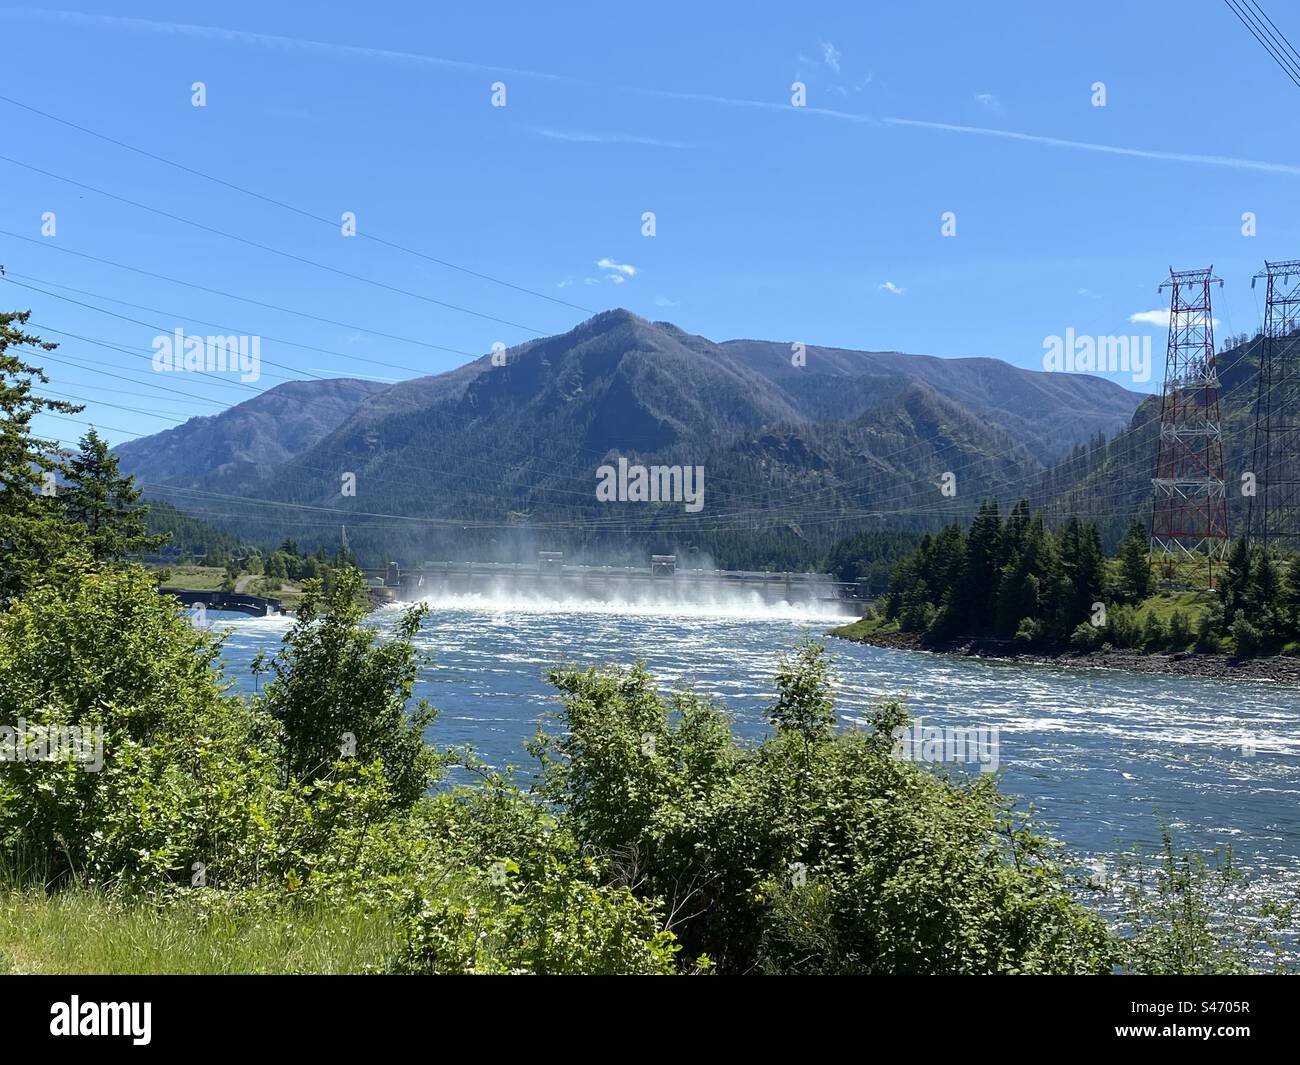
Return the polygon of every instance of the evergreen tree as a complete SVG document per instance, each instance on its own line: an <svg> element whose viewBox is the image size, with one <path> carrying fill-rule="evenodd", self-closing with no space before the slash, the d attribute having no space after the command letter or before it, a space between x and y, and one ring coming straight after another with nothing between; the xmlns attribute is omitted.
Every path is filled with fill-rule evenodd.
<svg viewBox="0 0 1300 1065"><path fill-rule="evenodd" d="M1067 611L1073 627L1090 619L1094 603L1103 600L1105 580L1105 558L1099 533L1095 525L1082 523L1074 515L1061 537L1060 552L1064 574L1071 588Z"/></svg>
<svg viewBox="0 0 1300 1065"><path fill-rule="evenodd" d="M1120 561L1119 594L1130 602L1139 602L1150 595L1152 586L1149 558L1149 539L1146 527L1142 522L1134 520L1120 545L1119 555Z"/></svg>
<svg viewBox="0 0 1300 1065"><path fill-rule="evenodd" d="M1254 560L1250 596L1252 620L1267 639L1278 639L1285 635L1286 628L1285 609L1282 603L1282 583L1277 561L1273 553L1264 548L1257 552Z"/></svg>
<svg viewBox="0 0 1300 1065"><path fill-rule="evenodd" d="M1001 551L1001 519L996 501L989 500L983 503L971 525L966 538L964 574L957 603L962 625L966 632L976 634L990 631L996 605L996 594L1000 576L999 570Z"/></svg>
<svg viewBox="0 0 1300 1065"><path fill-rule="evenodd" d="M30 422L40 413L76 414L82 406L36 395L32 389L49 381L40 369L18 358L10 349L21 346L49 352L58 346L22 330L31 312L0 312L0 605L20 594L78 543L82 536L78 527L66 521L59 505L56 476L64 469L57 442L35 437Z"/></svg>
<svg viewBox="0 0 1300 1065"><path fill-rule="evenodd" d="M147 528L148 505L141 502L141 491L136 487L133 478L120 476L119 459L92 427L79 443L79 452L67 465L65 475L66 483L60 490L60 498L65 516L85 527L87 548L96 561L117 561L132 553L156 551L169 541L169 533L150 535Z"/></svg>
<svg viewBox="0 0 1300 1065"><path fill-rule="evenodd" d="M1023 620L1028 619L1032 620L1037 617L1040 582L1029 564L1029 555L1015 550L1003 568L998 586L995 617L995 632L999 637L1006 638L1014 636Z"/></svg>
<svg viewBox="0 0 1300 1065"><path fill-rule="evenodd" d="M1288 634L1294 637L1300 637L1300 555L1291 559L1282 595L1282 601L1288 628Z"/></svg>
<svg viewBox="0 0 1300 1065"><path fill-rule="evenodd" d="M1043 529L1040 518L1034 537L1034 567L1039 579L1038 604L1036 620L1040 622L1043 635L1053 642L1067 641L1079 621L1074 612L1077 589L1064 561L1057 539Z"/></svg>
<svg viewBox="0 0 1300 1065"><path fill-rule="evenodd" d="M933 635L946 638L959 634L962 624L959 604L959 591L965 572L965 538L959 525L955 523L947 527L934 539L928 560L927 586L936 590L938 612L929 629Z"/></svg>
<svg viewBox="0 0 1300 1065"><path fill-rule="evenodd" d="M1022 498L1011 511L1003 528L1000 543L1000 562L1003 567L1011 560L1012 555L1022 552L1032 521L1032 516L1028 501Z"/></svg>
<svg viewBox="0 0 1300 1065"><path fill-rule="evenodd" d="M1223 624L1225 631L1232 625L1238 614L1249 607L1251 599L1253 564L1252 554L1246 538L1243 534L1235 543L1229 556L1227 570L1221 585L1220 592L1224 607L1223 616Z"/></svg>

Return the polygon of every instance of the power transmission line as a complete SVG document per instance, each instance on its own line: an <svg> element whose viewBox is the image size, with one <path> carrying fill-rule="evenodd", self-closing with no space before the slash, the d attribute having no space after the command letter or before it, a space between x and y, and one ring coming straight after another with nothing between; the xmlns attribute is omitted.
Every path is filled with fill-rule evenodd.
<svg viewBox="0 0 1300 1065"><path fill-rule="evenodd" d="M134 153L311 220L337 228L338 221L315 214L310 211L152 152L40 109L8 96L0 95L0 101L4 102ZM358 229L356 236L482 280L589 314L596 314L595 310L505 280L449 261Z"/></svg>

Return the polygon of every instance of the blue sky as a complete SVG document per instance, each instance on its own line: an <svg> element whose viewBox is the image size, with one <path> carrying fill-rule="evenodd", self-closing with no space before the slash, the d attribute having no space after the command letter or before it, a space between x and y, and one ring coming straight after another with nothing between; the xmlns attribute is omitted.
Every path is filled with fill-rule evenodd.
<svg viewBox="0 0 1300 1065"><path fill-rule="evenodd" d="M12 279L138 320L132 322L12 285L3 306L28 307L68 363L48 363L54 390L92 399L86 413L115 443L252 396L229 380L150 373L151 341L160 328L262 334L264 367L258 389L291 375L401 377L446 370L492 348L567 329L594 311L620 306L716 339L747 337L948 356L987 355L1038 368L1047 335L1150 333L1158 364L1146 390L1158 389L1165 337L1159 326L1129 320L1165 304L1156 287L1169 268L1213 265L1227 286L1215 295L1220 335L1255 330L1262 298L1248 283L1264 259L1299 257L1296 89L1221 3L753 4L727 12L702 4L275 4L234 2L197 8L158 3L0 8L6 52L0 95L330 220L355 211L360 231L523 288L524 293L311 220L0 101L6 132L0 167L0 259ZM1273 0L1263 7L1300 44L1300 16ZM163 211L299 257L293 260L157 214ZM176 280L333 320L328 323L177 284ZM71 441L85 426L47 419L45 432ZM807 107L790 106L794 81L807 84ZM944 211L956 212L957 236L940 235ZM491 85L505 82L506 107L491 106ZM1242 236L1242 213L1255 213L1258 236ZM206 84L206 107L191 106L193 82ZM655 212L657 235L642 237L643 212ZM1106 107L1092 106L1092 83L1106 84ZM44 213L55 212L56 235L42 236Z"/></svg>

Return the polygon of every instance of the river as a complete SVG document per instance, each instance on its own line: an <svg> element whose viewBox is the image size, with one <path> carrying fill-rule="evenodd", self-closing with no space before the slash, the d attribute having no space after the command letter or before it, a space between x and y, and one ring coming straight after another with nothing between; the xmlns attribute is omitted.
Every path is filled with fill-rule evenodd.
<svg viewBox="0 0 1300 1065"><path fill-rule="evenodd" d="M829 652L838 687L837 707L844 723L859 722L875 702L898 697L928 725L998 729L997 774L1001 789L1033 804L1041 824L1082 865L1159 843L1162 823L1170 827L1179 846L1205 850L1232 846L1239 865L1272 895L1294 892L1300 877L1300 690L1271 684L1065 668L929 655L829 640ZM844 618L740 602L727 606L638 608L635 604L545 603L474 597L435 602L417 641L433 662L422 671L417 691L441 710L428 738L438 744L470 744L491 764L530 767L523 745L541 716L557 704L542 674L558 663L623 664L642 658L663 689L682 683L709 694L732 714L740 735L762 735L778 656L808 634L819 635ZM259 650L274 651L290 621L213 615L228 630L225 657L230 675L247 691L253 684L248 665ZM381 627L393 621L395 607L373 615Z"/></svg>

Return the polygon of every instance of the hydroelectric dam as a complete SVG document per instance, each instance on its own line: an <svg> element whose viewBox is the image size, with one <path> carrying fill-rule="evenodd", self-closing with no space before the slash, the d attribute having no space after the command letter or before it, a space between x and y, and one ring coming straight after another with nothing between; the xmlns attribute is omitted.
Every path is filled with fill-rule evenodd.
<svg viewBox="0 0 1300 1065"><path fill-rule="evenodd" d="M382 582L406 601L458 596L515 597L539 601L617 603L696 606L725 603L736 607L745 603L815 608L852 615L862 615L868 602L867 588L857 582L842 582L827 574L803 572L735 571L681 567L674 556L652 556L648 566L616 566L566 563L558 552L540 552L537 561L524 563L427 561L410 570L390 565Z"/></svg>

